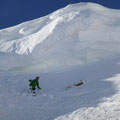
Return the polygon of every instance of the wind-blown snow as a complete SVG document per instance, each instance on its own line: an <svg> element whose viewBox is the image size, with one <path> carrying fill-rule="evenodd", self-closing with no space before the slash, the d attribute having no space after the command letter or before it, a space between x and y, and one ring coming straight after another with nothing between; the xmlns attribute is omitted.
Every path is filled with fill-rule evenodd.
<svg viewBox="0 0 120 120"><path fill-rule="evenodd" d="M112 10L96 4L88 3L84 3L80 4L70 5L55 12L47 16L31 21L26 22L16 26L6 29L0 30L0 58L1 56L0 69L14 69L23 69L31 71L34 69L34 71L48 71L48 68L53 69L59 69L64 66L65 68L76 65L90 63L96 61L115 55L119 54L120 48L119 46L120 44L119 40L120 36L119 32L120 30L120 21L119 23L120 16L120 12L116 10Z"/></svg>
<svg viewBox="0 0 120 120"><path fill-rule="evenodd" d="M120 33L119 35L120 27L120 11L103 7L103 6L91 3L82 3L78 4L69 5L44 17L23 23L9 28L0 30L0 120L119 120L120 116L120 52ZM33 97L32 95L27 93L29 86L28 79L33 79L37 76L40 76L40 85L43 91L37 91L38 95ZM85 82L82 86L72 88L68 90L65 90L67 86L80 82L81 79Z"/></svg>

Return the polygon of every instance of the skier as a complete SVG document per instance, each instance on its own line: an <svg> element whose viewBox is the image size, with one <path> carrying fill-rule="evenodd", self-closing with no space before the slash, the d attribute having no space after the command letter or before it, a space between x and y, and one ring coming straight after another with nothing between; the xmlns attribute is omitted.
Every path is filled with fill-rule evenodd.
<svg viewBox="0 0 120 120"><path fill-rule="evenodd" d="M33 91L34 95L36 92L35 93L36 87L37 85L37 88L41 90L41 89L39 85L39 79L41 78L37 77L33 80L30 79L29 82L30 82L29 86L31 86L30 90Z"/></svg>

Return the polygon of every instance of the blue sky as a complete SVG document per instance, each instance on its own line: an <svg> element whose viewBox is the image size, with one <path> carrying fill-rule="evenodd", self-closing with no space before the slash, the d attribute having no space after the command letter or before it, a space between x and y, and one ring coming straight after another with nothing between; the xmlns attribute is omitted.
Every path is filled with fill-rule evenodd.
<svg viewBox="0 0 120 120"><path fill-rule="evenodd" d="M92 2L100 4L107 7L116 9L120 9L120 0L0 0L0 29L1 29L12 26L19 24L23 22L38 18L46 15L49 14L54 11L66 6L69 4L81 2Z"/></svg>

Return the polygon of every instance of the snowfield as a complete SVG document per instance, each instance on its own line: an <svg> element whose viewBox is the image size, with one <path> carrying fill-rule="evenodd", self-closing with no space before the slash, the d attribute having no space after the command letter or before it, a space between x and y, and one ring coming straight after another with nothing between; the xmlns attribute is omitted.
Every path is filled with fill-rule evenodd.
<svg viewBox="0 0 120 120"><path fill-rule="evenodd" d="M91 3L80 3L69 5L44 17L23 23L9 28L0 30L0 120L119 120L120 118L120 48L120 10L109 9L97 4ZM33 79L37 76L40 76L40 83L41 91L37 90L37 96L32 96L32 94L28 93L29 85L29 79ZM83 79L84 84L80 86L71 88L66 90L67 87L80 82Z"/></svg>

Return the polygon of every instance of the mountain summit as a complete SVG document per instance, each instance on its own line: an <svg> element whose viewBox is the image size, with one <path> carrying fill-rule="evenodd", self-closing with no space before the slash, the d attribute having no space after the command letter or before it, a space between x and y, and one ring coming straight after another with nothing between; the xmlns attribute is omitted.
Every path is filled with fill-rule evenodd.
<svg viewBox="0 0 120 120"><path fill-rule="evenodd" d="M119 42L120 34L119 35L120 27L120 11L106 8L100 5L92 3L80 3L76 4L72 4L67 6L66 7L56 11L53 13L44 17L40 18L20 24L16 26L5 29L0 30L0 69L3 70L12 69L16 70L20 69L25 70L35 70L42 71L51 70L70 67L75 65L86 64L104 59L109 57L115 55L119 54L120 49L119 44L120 46L120 40Z"/></svg>

